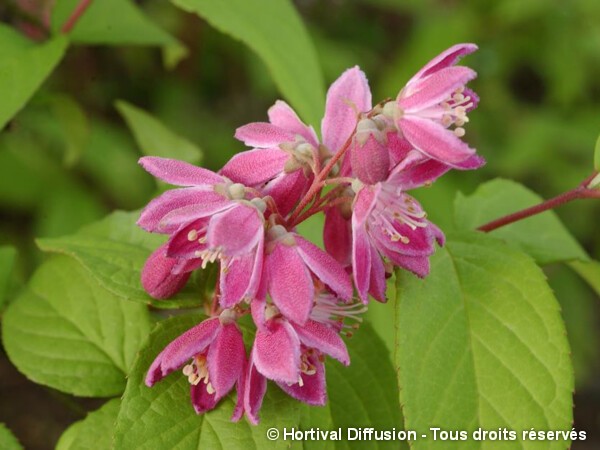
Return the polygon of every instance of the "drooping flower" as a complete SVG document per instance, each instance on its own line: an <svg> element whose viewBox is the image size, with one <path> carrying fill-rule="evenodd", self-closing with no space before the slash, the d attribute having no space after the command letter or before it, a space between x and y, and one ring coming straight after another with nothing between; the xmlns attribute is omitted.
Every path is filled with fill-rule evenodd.
<svg viewBox="0 0 600 450"><path fill-rule="evenodd" d="M316 280L326 285L342 299L349 300L353 292L350 278L341 265L331 256L294 232L288 232L281 224L269 228L264 267L263 282L265 287L263 295L268 293L276 306L287 319L298 324L304 324L308 319L312 308L315 295L314 284Z"/></svg>
<svg viewBox="0 0 600 450"><path fill-rule="evenodd" d="M139 162L148 172L169 183L184 187L168 191L152 201L142 212L137 224L148 231L171 235L166 248L166 256L178 260L171 270L172 274L179 274L217 260L221 263L220 287L222 307L228 308L245 298L253 297L259 285L263 259L265 202L259 198L250 198L247 189L242 185L210 171L179 161L153 157L143 157ZM144 274L148 279L153 275L147 263Z"/></svg>
<svg viewBox="0 0 600 450"><path fill-rule="evenodd" d="M458 168L476 168L478 160L480 166L484 162L479 158L473 158L476 152L460 139L465 133L463 126L468 120L467 113L477 106L479 99L473 91L464 86L476 77L476 72L470 68L455 65L460 58L477 50L477 46L473 44L458 44L446 50L432 60L413 76L399 93L395 102L390 102L383 106L383 114L393 120L402 137L408 141L412 147L432 158ZM453 131L448 128L454 126Z"/></svg>
<svg viewBox="0 0 600 450"><path fill-rule="evenodd" d="M264 326L258 328L245 376L245 380L234 414L234 419L239 419L245 412L251 423L258 423L258 414L266 388L266 379L274 380L282 390L292 397L311 405L324 405L327 399L325 378L324 353L347 365L350 361L346 346L335 328L313 320L308 320L304 325L294 324L275 312L275 316L266 321Z"/></svg>
<svg viewBox="0 0 600 450"><path fill-rule="evenodd" d="M386 280L386 271L382 256L393 264L406 269L422 277L429 273L429 256L435 251L434 242L443 243L445 237L439 228L426 219L426 215L418 202L404 191L432 182L450 168L424 157L418 151L412 151L390 174L386 180L372 185L365 185L359 182L352 187L356 192L352 216L352 266L355 284L361 299L367 303L368 293L378 300L385 301Z"/></svg>
<svg viewBox="0 0 600 450"><path fill-rule="evenodd" d="M323 142L320 144L313 128L304 124L292 109L284 101L278 101L268 110L269 122L252 123L237 129L235 137L254 149L237 154L221 169L220 173L232 180L261 190L262 194L273 197L281 214L287 215L309 187L316 162L321 163L341 149L356 127L359 113L368 111L371 107L371 95L365 75L357 66L344 72L329 88L326 101L326 111L322 121Z"/></svg>
<svg viewBox="0 0 600 450"><path fill-rule="evenodd" d="M197 414L201 414L214 408L221 398L228 394L236 383L241 383L246 363L246 354L241 332L235 322L237 316L230 310L224 310L219 316L208 319L187 331L171 342L156 358L148 370L145 382L147 386L151 387L170 373L183 367L183 371L191 386L191 400ZM184 364L191 360L189 364Z"/></svg>

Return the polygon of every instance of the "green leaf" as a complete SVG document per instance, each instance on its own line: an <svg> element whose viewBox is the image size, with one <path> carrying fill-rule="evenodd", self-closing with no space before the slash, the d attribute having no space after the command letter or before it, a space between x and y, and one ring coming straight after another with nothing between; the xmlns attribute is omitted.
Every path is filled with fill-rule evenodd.
<svg viewBox="0 0 600 450"><path fill-rule="evenodd" d="M152 116L143 110L123 101L117 101L115 106L126 121L143 153L149 156L157 156L182 160L196 165L200 164L202 156L202 152L197 146L186 139L179 136L174 133Z"/></svg>
<svg viewBox="0 0 600 450"><path fill-rule="evenodd" d="M570 262L569 265L574 271L580 275L596 293L600 297L600 262L593 260L585 262L575 261Z"/></svg>
<svg viewBox="0 0 600 450"><path fill-rule="evenodd" d="M548 211L503 227L491 232L493 236L503 239L510 245L521 249L535 258L538 263L547 264L578 259L584 261L589 259L586 253L561 222L553 211ZM525 187L512 181L500 179L496 179L483 184L471 196L465 196L459 193L455 200L455 224L460 229L474 229L490 221L533 205L541 203L543 199Z"/></svg>
<svg viewBox="0 0 600 450"><path fill-rule="evenodd" d="M2 423L0 423L0 447L4 450L22 450L22 447L16 438L8 428Z"/></svg>
<svg viewBox="0 0 600 450"><path fill-rule="evenodd" d="M90 130L86 114L78 103L70 96L63 94L54 94L47 99L52 112L56 118L60 126L65 144L64 164L68 166L73 166L79 159L85 148L88 141Z"/></svg>
<svg viewBox="0 0 600 450"><path fill-rule="evenodd" d="M401 429L402 425L394 370L383 344L370 327L362 327L348 343L351 360L350 367L344 367L335 361L327 361L326 366L328 382L329 401L325 408L310 407L288 397L271 382L260 413L261 421L259 426L251 426L244 418L238 423L230 423L234 402L232 396L225 398L214 410L202 415L196 415L190 402L189 383L180 372L173 373L151 388L146 387L143 380L150 365L159 352L173 339L202 320L202 316L176 316L158 324L150 336L148 346L142 350L128 381L117 423L115 442L115 449L149 449L167 446L174 449L219 448L235 449L258 448L312 448L312 443L286 440L267 441L266 430L275 426L282 434L284 429L318 427L323 430L342 428L345 439L346 427L372 426L378 429ZM397 442L364 442L364 448L399 448ZM350 448L347 442L335 442L335 448ZM324 442L317 442L313 448L323 448ZM327 449L334 446L327 442Z"/></svg>
<svg viewBox="0 0 600 450"><path fill-rule="evenodd" d="M105 290L72 258L57 256L44 263L34 274L26 290L10 304L4 315L2 331L3 342L8 355L17 368L33 381L69 393L82 396L109 396L121 394L125 386L125 378L142 341L149 332L150 320L145 306L123 301Z"/></svg>
<svg viewBox="0 0 600 450"><path fill-rule="evenodd" d="M171 0L175 5L187 11L196 13L207 20L214 27L244 42L264 60L281 92L304 120L313 125L319 125L324 109L324 84L314 47L300 18L289 0L272 1L268 0L257 0L250 2L243 0L223 0L216 2L209 0Z"/></svg>
<svg viewBox="0 0 600 450"><path fill-rule="evenodd" d="M416 449L437 448L429 428L435 426L448 430L465 430L471 432L479 427L488 430L508 429L518 432L518 440L506 443L506 448L524 448L563 449L569 446L567 441L521 441L521 430L571 430L572 416L573 371L559 306L545 280L545 276L530 257L492 237L472 232L450 235L445 248L438 250L431 260L431 273L426 279L419 279L404 271L399 272L398 280L396 356L400 396L407 429L428 435L428 439L418 439L412 446ZM485 443L471 439L464 441L444 442L443 449L494 448L495 443Z"/></svg>
<svg viewBox="0 0 600 450"><path fill-rule="evenodd" d="M21 109L49 75L64 55L68 42L65 36L58 36L49 40L42 44L36 44L6 25L0 24L0 40L2 44L0 50L0 93L2 97L0 104L0 130Z"/></svg>
<svg viewBox="0 0 600 450"><path fill-rule="evenodd" d="M75 43L109 45L155 45L163 47L163 58L167 67L172 68L188 54L187 49L176 39L148 19L138 7L131 0L103 0L93 2L79 19L69 35L70 39ZM52 28L56 33L66 21L78 4L80 0L57 0L53 11L52 22Z"/></svg>
<svg viewBox="0 0 600 450"><path fill-rule="evenodd" d="M86 418L73 424L64 432L56 446L56 450L102 449L108 449L112 448L113 435L117 416L119 412L120 404L120 399L111 399L99 409L88 414Z"/></svg>
<svg viewBox="0 0 600 450"><path fill-rule="evenodd" d="M595 170L600 172L600 135L599 135L596 142L594 154L594 168Z"/></svg>
<svg viewBox="0 0 600 450"><path fill-rule="evenodd" d="M66 254L76 259L101 286L120 298L151 305L157 308L176 308L200 306L214 288L214 270L195 271L195 277L189 282L187 287L171 299L161 300L152 299L144 290L140 281L141 271L148 256L164 242L165 236L149 233L139 228L135 223L139 216L137 212L125 212L117 211L100 221L85 227L73 235L57 238L37 240L38 246L44 251Z"/></svg>
<svg viewBox="0 0 600 450"><path fill-rule="evenodd" d="M17 254L16 250L12 247L8 246L2 246L0 249L0 312L2 309L4 304L7 300L11 277Z"/></svg>

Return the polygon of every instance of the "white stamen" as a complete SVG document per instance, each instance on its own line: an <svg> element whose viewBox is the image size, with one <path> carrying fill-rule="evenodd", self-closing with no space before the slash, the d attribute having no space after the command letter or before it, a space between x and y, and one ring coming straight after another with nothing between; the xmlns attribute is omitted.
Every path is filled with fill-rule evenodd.
<svg viewBox="0 0 600 450"><path fill-rule="evenodd" d="M228 192L231 199L236 200L240 200L244 198L245 196L245 187L243 184L239 183L234 183L228 187Z"/></svg>
<svg viewBox="0 0 600 450"><path fill-rule="evenodd" d="M189 242L196 240L198 237L198 231L196 230L190 230L187 236Z"/></svg>

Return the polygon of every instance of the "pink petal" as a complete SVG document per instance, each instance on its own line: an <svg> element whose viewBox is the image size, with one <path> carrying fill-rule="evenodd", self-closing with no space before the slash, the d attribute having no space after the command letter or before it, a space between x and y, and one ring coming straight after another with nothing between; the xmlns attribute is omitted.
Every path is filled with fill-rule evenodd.
<svg viewBox="0 0 600 450"><path fill-rule="evenodd" d="M308 178L304 175L303 170L297 170L291 173L282 173L270 182L263 188L262 192L264 196L270 195L274 200L281 215L285 216L290 213L299 200L307 191L312 180L312 176Z"/></svg>
<svg viewBox="0 0 600 450"><path fill-rule="evenodd" d="M234 182L241 183L247 186L256 186L261 185L273 178L283 171L285 163L289 159L290 155L284 151L278 148L267 148L263 149L255 149L236 154L219 172Z"/></svg>
<svg viewBox="0 0 600 450"><path fill-rule="evenodd" d="M169 190L153 200L144 208L137 223L141 227L149 232L174 233L180 226L199 218L208 216L226 207L230 200L212 190L206 190L202 188L192 187Z"/></svg>
<svg viewBox="0 0 600 450"><path fill-rule="evenodd" d="M295 139L294 133L266 122L255 122L238 128L235 134L235 138L243 142L247 145L253 147L268 148L275 147L284 142L293 142Z"/></svg>
<svg viewBox="0 0 600 450"><path fill-rule="evenodd" d="M235 323L230 323L222 326L215 336L213 341L208 350L207 360L209 375L209 380L215 391L215 400L218 401L230 391L240 376L244 367L246 359L246 354L242 334Z"/></svg>
<svg viewBox="0 0 600 450"><path fill-rule="evenodd" d="M465 160L458 163L448 164L453 168L460 170L472 170L477 169L483 166L486 162L484 158L478 155L473 155Z"/></svg>
<svg viewBox="0 0 600 450"><path fill-rule="evenodd" d="M370 111L371 107L371 94L365 74L356 66L345 71L330 87L327 94L325 115L322 121L322 129L323 143L332 153L336 153L344 144L356 127L358 113Z"/></svg>
<svg viewBox="0 0 600 450"><path fill-rule="evenodd" d="M313 303L314 295L313 281L305 264L295 247L290 247L282 243L277 243L271 253L267 255L265 267L268 279L268 289L274 303L285 317L297 323L304 323L308 318Z"/></svg>
<svg viewBox="0 0 600 450"><path fill-rule="evenodd" d="M256 368L261 374L270 379L286 383L297 383L299 378L300 352L300 342L295 332L289 323L282 321L273 321L270 325L268 330L257 330L254 345L254 361Z"/></svg>
<svg viewBox="0 0 600 450"><path fill-rule="evenodd" d="M318 148L318 139L312 126L309 127L302 122L292 108L286 103L284 101L278 100L268 111L269 120L272 124L296 135L300 135L309 143Z"/></svg>
<svg viewBox="0 0 600 450"><path fill-rule="evenodd" d="M156 358L149 369L145 381L146 385L150 387L158 381L173 371L184 365L185 362L204 351L213 340L220 326L219 318L212 318L204 321L184 333L170 343Z"/></svg>
<svg viewBox="0 0 600 450"><path fill-rule="evenodd" d="M343 299L351 299L353 292L351 281L348 275L344 269L333 257L310 242L301 237L296 234L297 251L304 262L317 277L320 280L328 286Z"/></svg>
<svg viewBox="0 0 600 450"><path fill-rule="evenodd" d="M262 216L257 209L253 206L237 203L235 206L225 211L215 214L210 220L206 234L207 238L207 244L212 248L221 248L224 255L231 257L240 256L248 253L255 248L258 242L264 235L264 228Z"/></svg>
<svg viewBox="0 0 600 450"><path fill-rule="evenodd" d="M183 288L189 279L190 273L173 274L172 270L176 264L178 260L166 256L166 248L167 244L164 244L154 251L146 261L141 274L141 283L147 293L154 298L159 299L169 298Z"/></svg>
<svg viewBox="0 0 600 450"><path fill-rule="evenodd" d="M462 141L451 131L445 128L441 125L432 121L415 116L405 116L399 121L402 132L407 140L418 150L431 157L445 163L456 164L465 160L473 155L475 151Z"/></svg>
<svg viewBox="0 0 600 450"><path fill-rule="evenodd" d="M369 283L369 293L372 297L381 302L385 302L387 298L385 294L387 290L385 268L381 258L374 246L371 246L371 269Z"/></svg>
<svg viewBox="0 0 600 450"><path fill-rule="evenodd" d="M229 308L240 302L245 298L254 299L260 284L263 267L264 247L264 241L260 238L256 250L252 253L233 259L226 268L228 270L221 270L220 281L220 286L221 292L220 303L223 308Z"/></svg>
<svg viewBox="0 0 600 450"><path fill-rule="evenodd" d="M199 240L205 236L206 232L207 218L203 218L194 221L184 226L174 233L169 240L167 250L168 257L188 259L199 258L195 255L197 251L201 251L206 249L206 243L200 243ZM190 240L191 236L195 239Z"/></svg>
<svg viewBox="0 0 600 450"><path fill-rule="evenodd" d="M395 167L399 163L406 158L409 153L413 150L413 146L405 139L399 136L397 132L387 132L388 148L390 156L390 167Z"/></svg>
<svg viewBox="0 0 600 450"><path fill-rule="evenodd" d="M339 208L334 206L326 210L325 215L324 231L323 232L325 250L331 255L341 264L345 267L350 265L351 259L352 236L351 231L350 220L344 218Z"/></svg>
<svg viewBox="0 0 600 450"><path fill-rule="evenodd" d="M327 400L326 389L325 369L323 364L316 355L312 355L307 359L315 368L316 373L309 375L305 373L301 373L301 377L303 382L302 386L298 383L293 384L277 383L281 389L293 398L313 406L321 406L325 405Z"/></svg>
<svg viewBox="0 0 600 450"><path fill-rule="evenodd" d="M350 360L346 346L344 342L336 330L322 323L311 320L308 320L303 326L291 324L301 341L305 346L316 349L336 359L345 365L349 365Z"/></svg>
<svg viewBox="0 0 600 450"><path fill-rule="evenodd" d="M192 404L197 414L202 414L213 409L217 405L218 400L215 393L209 394L207 391L207 385L201 382L197 385L190 385L190 391Z"/></svg>
<svg viewBox="0 0 600 450"><path fill-rule="evenodd" d="M430 266L429 261L429 257L425 256L421 257L399 256L396 256L393 260L394 263L399 266L414 273L416 275L423 278L429 274Z"/></svg>
<svg viewBox="0 0 600 450"><path fill-rule="evenodd" d="M255 354L253 349L250 358L248 368L240 382L238 382L238 398L232 419L234 421L239 421L244 411L250 422L256 426L259 422L258 413L261 407L264 396L266 392L267 384L266 378L257 371L254 364Z"/></svg>
<svg viewBox="0 0 600 450"><path fill-rule="evenodd" d="M408 167L401 167L402 163L394 170L388 179L387 182L396 186L400 186L404 191L413 189L425 185L429 185L452 168L448 165L435 160L429 159L419 152L414 152L419 154L420 157L417 163Z"/></svg>
<svg viewBox="0 0 600 450"><path fill-rule="evenodd" d="M178 259L177 264L173 267L172 272L175 274L190 272L197 269L201 266L203 262L201 258L193 258L191 259Z"/></svg>
<svg viewBox="0 0 600 450"><path fill-rule="evenodd" d="M439 104L450 97L454 91L476 77L477 73L468 67L459 66L442 69L420 80L413 86L411 86L411 93L405 97L401 94L398 98L398 105L405 113L409 113L422 110Z"/></svg>
<svg viewBox="0 0 600 450"><path fill-rule="evenodd" d="M172 159L156 157L141 157L138 163L147 171L156 177L170 184L180 186L212 186L226 181L219 175L207 169L201 168L182 161Z"/></svg>
<svg viewBox="0 0 600 450"><path fill-rule="evenodd" d="M390 166L390 160L387 147L381 143L371 134L367 139L363 146L355 141L351 147L350 156L352 171L362 182L369 184L374 184L387 178Z"/></svg>
<svg viewBox="0 0 600 450"><path fill-rule="evenodd" d="M353 206L352 225L353 231L358 227L363 227L368 217L375 206L377 197L381 188L380 184L373 186L364 186L357 194Z"/></svg>
<svg viewBox="0 0 600 450"><path fill-rule="evenodd" d="M368 303L368 295L371 267L371 245L369 241L367 233L362 229L353 228L353 270L354 280L359 296L364 304Z"/></svg>
<svg viewBox="0 0 600 450"><path fill-rule="evenodd" d="M413 83L418 79L429 75L444 68L454 65L463 56L472 53L478 49L478 48L475 44L467 43L455 45L444 51L425 65L407 84Z"/></svg>

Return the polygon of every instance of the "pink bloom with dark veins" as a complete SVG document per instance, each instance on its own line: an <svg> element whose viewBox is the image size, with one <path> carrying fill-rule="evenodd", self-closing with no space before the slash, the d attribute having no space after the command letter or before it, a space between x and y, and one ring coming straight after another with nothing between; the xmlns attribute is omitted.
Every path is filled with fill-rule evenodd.
<svg viewBox="0 0 600 450"><path fill-rule="evenodd" d="M235 322L235 313L229 310L224 310L219 317L215 317L206 320L186 332L171 342L156 358L148 370L145 382L147 386L151 387L170 373L183 367L183 372L187 377L191 387L191 399L196 413L201 414L214 408L221 398L228 394L236 383L240 388L246 364L246 354L241 332ZM190 359L191 363L184 366Z"/></svg>
<svg viewBox="0 0 600 450"><path fill-rule="evenodd" d="M223 308L231 307L243 299L253 297L259 285L263 259L265 202L259 198L249 198L246 187L210 171L179 161L154 157L140 158L140 164L153 175L169 183L184 187L168 191L150 202L143 211L137 223L147 231L171 235L166 248L166 256L177 260L170 271L176 276L219 259L221 266L220 286L221 292L220 302ZM142 275L147 281L144 285L161 284L161 280L152 281L154 268L147 264Z"/></svg>

